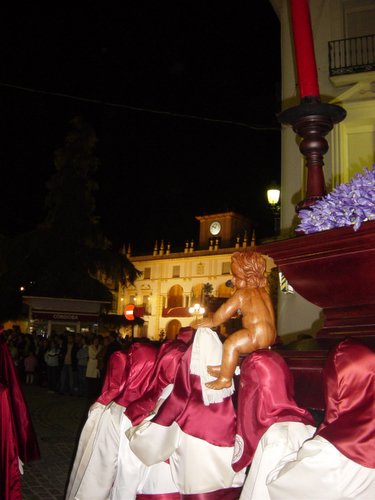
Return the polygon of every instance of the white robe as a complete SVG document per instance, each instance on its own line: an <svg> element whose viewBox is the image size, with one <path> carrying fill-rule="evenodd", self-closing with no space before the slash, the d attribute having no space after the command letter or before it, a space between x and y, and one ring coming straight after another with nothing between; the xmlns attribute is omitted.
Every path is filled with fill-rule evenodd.
<svg viewBox="0 0 375 500"><path fill-rule="evenodd" d="M181 494L195 494L242 486L245 479L245 469L237 473L232 470L231 463L233 452L233 447L225 447L212 445L206 441L184 433L175 421L170 427L165 427L153 422L142 422L139 426L132 428L128 433L130 447L140 460L148 466L169 460L173 480ZM212 423L203 424L201 425L212 425Z"/></svg>
<svg viewBox="0 0 375 500"><path fill-rule="evenodd" d="M150 467L146 466L132 451L129 445L129 441L125 433L131 426L130 420L123 413L121 424L116 475L110 494L110 500L134 500L139 493L147 494L166 493L172 493L177 491L176 485L173 481L169 464L165 463L156 464Z"/></svg>
<svg viewBox="0 0 375 500"><path fill-rule="evenodd" d="M81 432L72 468L69 479L69 481L65 496L65 500L73 500L77 491L84 473L90 460L91 455L96 434L102 417L106 408L106 405L96 404L95 408L90 413L85 423Z"/></svg>
<svg viewBox="0 0 375 500"><path fill-rule="evenodd" d="M296 458L290 461L286 458L270 473L267 479L268 490L271 500L343 500L347 499L370 500L375 500L375 469L367 468L347 458L328 441L320 436L317 436L305 442L300 449Z"/></svg>
<svg viewBox="0 0 375 500"><path fill-rule="evenodd" d="M152 467L145 466L131 451L125 431L131 427L131 422L124 413L125 408L113 402L106 406L96 403L87 420L82 430L66 494L65 500L132 500L136 498L137 493L168 493L178 491L171 475L169 464L158 464ZM165 388L158 402L157 407L167 398L174 386L170 385Z"/></svg>
<svg viewBox="0 0 375 500"><path fill-rule="evenodd" d="M294 452L295 457L298 450L304 441L311 438L316 430L315 427L298 422L281 422L272 424L264 434L258 444L246 479L241 493L240 500L269 500L269 496L266 484L266 479L269 472L273 470L280 460L284 457Z"/></svg>
<svg viewBox="0 0 375 500"><path fill-rule="evenodd" d="M145 465L152 466L169 460L172 477L178 491L182 494L196 494L210 492L230 488L242 487L245 479L245 469L237 473L232 468L232 462L234 446L220 446L212 444L205 440L186 433L180 427L176 418L170 425L165 426L152 421L144 421L127 432L131 449ZM186 387L178 386L179 393L178 400L186 398L187 406L183 409L185 421L191 418L197 419L197 415L188 415L189 402L193 402L192 407L199 414L199 396L201 400L202 410L208 406L214 405L210 416L215 419L215 411L222 412L229 409L226 402L233 392L234 387L224 390L206 389L205 382L214 378L207 375L207 365L217 365L221 360L223 346L216 333L208 328L199 328L195 335L190 358L183 359L179 369L190 371L183 377L183 372L178 372L174 384L184 384L186 379ZM207 418L208 413L201 411L205 417L200 419L199 424L203 428L213 426L219 437L221 431L212 419Z"/></svg>
<svg viewBox="0 0 375 500"><path fill-rule="evenodd" d="M92 443L89 459L84 470L81 467L81 473L74 482L78 487L76 493L72 487L70 495L76 500L106 500L110 497L110 493L116 477L120 437L120 430L122 417L124 410L122 406L112 402L103 411L93 439L89 437L89 443Z"/></svg>

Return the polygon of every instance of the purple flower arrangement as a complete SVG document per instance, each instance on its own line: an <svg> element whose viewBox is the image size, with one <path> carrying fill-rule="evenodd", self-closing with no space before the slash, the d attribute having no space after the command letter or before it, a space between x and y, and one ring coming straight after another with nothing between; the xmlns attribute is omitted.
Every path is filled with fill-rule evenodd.
<svg viewBox="0 0 375 500"><path fill-rule="evenodd" d="M363 173L358 173L347 183L338 185L335 189L308 209L300 210L299 214L300 222L297 228L297 232L302 232L308 234L327 230L340 227L352 225L356 232L364 221L375 220L375 164L370 168L365 168Z"/></svg>

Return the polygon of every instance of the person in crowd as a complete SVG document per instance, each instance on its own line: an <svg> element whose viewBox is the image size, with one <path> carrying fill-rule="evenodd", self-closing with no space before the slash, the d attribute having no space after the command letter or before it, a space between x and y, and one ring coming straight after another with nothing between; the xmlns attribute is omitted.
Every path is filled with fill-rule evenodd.
<svg viewBox="0 0 375 500"><path fill-rule="evenodd" d="M69 480L66 496L66 500L95 498L97 500L108 500L116 476L121 426L125 407L134 399L138 399L148 386L157 353L156 347L150 344L135 343L129 351L118 351L112 356L103 388L99 397L90 408L89 415L81 433L78 446Z"/></svg>
<svg viewBox="0 0 375 500"><path fill-rule="evenodd" d="M206 383L210 389L216 389L220 390L231 386L233 377L238 364L240 355L248 354L258 349L263 349L273 345L277 336L274 309L267 285L266 268L266 260L260 253L253 251L233 252L231 259L231 269L232 275L231 284L235 289L233 295L226 300L212 316L193 322L193 328L205 327L212 328L221 325L235 315L240 313L242 320L242 328L228 336L224 343L222 360L219 365L207 367L208 373L217 379Z"/></svg>
<svg viewBox="0 0 375 500"><path fill-rule="evenodd" d="M33 350L31 348L25 357L24 361L25 381L27 385L32 385L34 384L35 374L38 362L37 358Z"/></svg>
<svg viewBox="0 0 375 500"><path fill-rule="evenodd" d="M48 346L48 339L41 335L37 335L36 340L36 348L37 366L36 370L37 380L38 385L42 387L48 387L47 366L45 360L45 354L47 350Z"/></svg>
<svg viewBox="0 0 375 500"><path fill-rule="evenodd" d="M268 474L283 457L291 453L296 453L304 441L312 437L316 429L312 415L305 409L298 406L294 398L294 382L292 374L285 361L277 352L270 350L258 350L244 358L242 363L238 390L236 443L233 458L232 466L235 471L250 466L239 500L265 500L269 499L266 483L266 478Z"/></svg>
<svg viewBox="0 0 375 500"><path fill-rule="evenodd" d="M73 395L73 368L72 368L74 352L74 335L67 331L63 339L63 343L61 351L61 355L62 363L60 375L60 386L59 391L61 395L68 394Z"/></svg>
<svg viewBox="0 0 375 500"><path fill-rule="evenodd" d="M98 367L98 355L102 348L100 341L99 335L93 335L88 347L88 360L86 370L87 394L90 401L93 401L97 398L100 391L100 375Z"/></svg>
<svg viewBox="0 0 375 500"><path fill-rule="evenodd" d="M48 342L48 346L46 351L44 355L45 362L47 367L47 378L48 392L51 393L58 391L59 375L59 364L60 350L56 341L56 337L51 337Z"/></svg>
<svg viewBox="0 0 375 500"><path fill-rule="evenodd" d="M101 348L98 354L97 359L98 365L97 363L99 378L99 388L101 389L103 385L105 377L105 364L104 360L109 343L109 339L108 335L104 335L101 339Z"/></svg>
<svg viewBox="0 0 375 500"><path fill-rule="evenodd" d="M21 460L24 464L34 460L40 460L40 451L37 438L29 411L26 401L25 401L19 377L15 367L7 344L0 328L0 383L7 388L10 405L10 410L14 424L14 428L17 436L18 454ZM6 412L0 408L0 418L6 418ZM0 432L5 432L5 429L0 426Z"/></svg>
<svg viewBox="0 0 375 500"><path fill-rule="evenodd" d="M18 368L21 380L24 381L26 380L24 360L27 355L32 348L35 351L34 339L32 334L21 334L23 335L18 335L17 339L17 347L19 355L19 359Z"/></svg>
<svg viewBox="0 0 375 500"><path fill-rule="evenodd" d="M215 331L206 328L199 328L195 334L193 343L186 351L180 361L171 393L151 420L145 420L127 431L130 449L148 467L168 461L170 465L172 477L178 491L183 498L187 495L193 495L197 498L209 494L212 499L224 498L230 500L238 499L245 477L246 468L236 473L232 468L232 459L234 450L236 427L236 414L231 396L232 388L210 389L207 385L207 365L220 363L223 345Z"/></svg>
<svg viewBox="0 0 375 500"><path fill-rule="evenodd" d="M153 418L172 391L178 367L183 356L192 340L194 330L189 328L190 336L185 332L183 338L178 334L176 339L163 342L158 349L158 353L147 390L137 399L127 405L124 412L123 425L121 431L116 476L111 495L112 500L121 500L125 498L133 499L164 498L180 500L180 495L172 477L171 469L168 462L161 462L148 467L139 460L129 447L129 442L125 432L129 427Z"/></svg>
<svg viewBox="0 0 375 500"><path fill-rule="evenodd" d="M80 397L87 396L87 385L86 374L89 355L88 354L88 338L82 335L81 334L79 341L81 342L77 351L77 362L78 384L78 396Z"/></svg>
<svg viewBox="0 0 375 500"><path fill-rule="evenodd" d="M18 349L17 344L17 342L15 338L9 338L8 341L8 345L11 356L13 360L14 366L16 367L17 371L18 374L19 372L18 368L19 366L19 360L20 358Z"/></svg>
<svg viewBox="0 0 375 500"><path fill-rule="evenodd" d="M192 338L194 331L189 327L190 339L185 331L183 339L169 340L159 347L156 343L134 342L128 350L115 351L109 360L108 368L101 394L90 410L90 414L82 432L70 479L66 498L91 498L95 490L95 500L103 500L109 498L116 500L143 498L143 495L154 494L167 495L168 500L179 500L180 496L172 479L169 463L157 464L151 468L146 466L131 452L125 432L136 421L151 418L168 395L173 385L178 365ZM97 470L106 472L104 478L97 475Z"/></svg>
<svg viewBox="0 0 375 500"><path fill-rule="evenodd" d="M0 379L0 413L1 417L0 434L0 448L1 452L0 467L0 498L6 500L22 500L22 489L21 476L23 473L23 465L19 457L16 429L12 411L12 406L8 387L2 384Z"/></svg>
<svg viewBox="0 0 375 500"><path fill-rule="evenodd" d="M81 344L82 334L80 333L75 333L72 351L72 368L73 384L73 388L72 392L74 395L78 395L78 362L77 355L79 348L80 350Z"/></svg>
<svg viewBox="0 0 375 500"><path fill-rule="evenodd" d="M346 339L333 348L327 358L323 373L326 409L324 418L313 438L306 441L299 450L296 456L285 457L268 476L267 483L269 495L272 500L292 500L309 499L340 500L345 499L374 500L375 494L375 352L365 345L353 339Z"/></svg>
<svg viewBox="0 0 375 500"><path fill-rule="evenodd" d="M137 399L126 407L125 414L130 420L133 426L140 424L143 420L151 415L155 410L155 406L162 396L163 391L168 387L171 389L173 385L181 358L193 341L195 330L189 326L187 327L181 327L175 339L164 341L160 346L149 386L145 392ZM163 400L166 398L164 392Z"/></svg>

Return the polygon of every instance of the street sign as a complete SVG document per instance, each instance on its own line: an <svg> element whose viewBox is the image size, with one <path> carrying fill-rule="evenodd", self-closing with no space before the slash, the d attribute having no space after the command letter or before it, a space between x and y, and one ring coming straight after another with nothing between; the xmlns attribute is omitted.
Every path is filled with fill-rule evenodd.
<svg viewBox="0 0 375 500"><path fill-rule="evenodd" d="M127 319L131 321L135 319L134 312L135 308L134 304L128 304L130 305L126 305L124 310L124 314L126 318Z"/></svg>

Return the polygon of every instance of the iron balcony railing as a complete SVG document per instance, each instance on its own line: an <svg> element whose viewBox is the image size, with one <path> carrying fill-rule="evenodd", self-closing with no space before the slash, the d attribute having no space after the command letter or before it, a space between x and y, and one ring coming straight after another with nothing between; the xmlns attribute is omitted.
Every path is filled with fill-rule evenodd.
<svg viewBox="0 0 375 500"><path fill-rule="evenodd" d="M329 43L329 66L330 76L340 75L353 73L366 72L375 70L375 34L358 37L331 41Z"/></svg>

